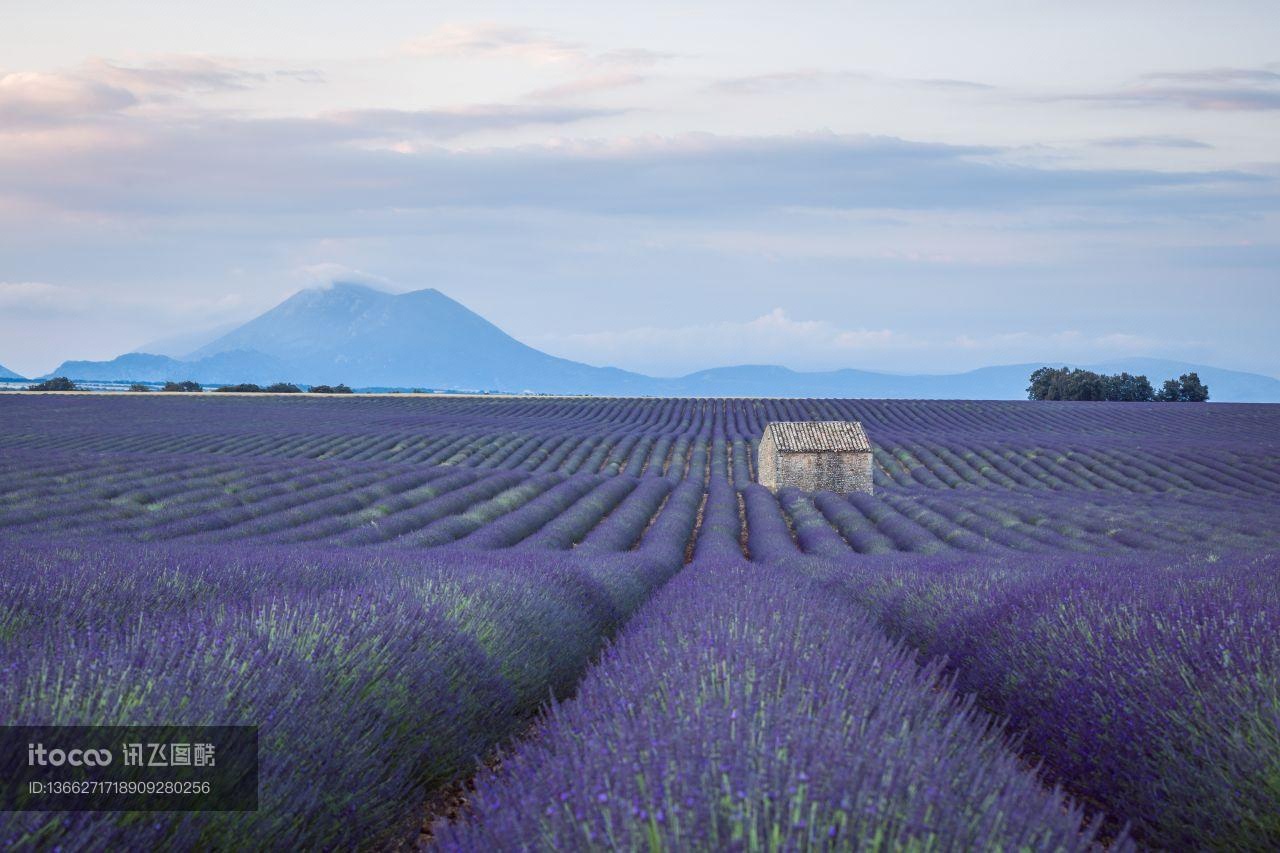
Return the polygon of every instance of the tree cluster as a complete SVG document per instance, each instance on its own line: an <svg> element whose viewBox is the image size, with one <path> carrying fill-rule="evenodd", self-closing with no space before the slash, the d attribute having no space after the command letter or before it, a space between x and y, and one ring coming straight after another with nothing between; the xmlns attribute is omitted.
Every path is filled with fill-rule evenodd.
<svg viewBox="0 0 1280 853"><path fill-rule="evenodd" d="M1186 373L1175 379L1166 380L1158 392L1145 375L1132 375L1126 372L1108 375L1082 369L1054 368L1045 366L1032 372L1027 392L1030 400L1112 401L1127 402L1203 402L1209 399L1209 389L1201 381L1195 372Z"/></svg>
<svg viewBox="0 0 1280 853"><path fill-rule="evenodd" d="M213 390L217 392L250 393L302 393L300 387L291 383L279 382L264 387L251 383L245 383L221 386Z"/></svg>
<svg viewBox="0 0 1280 853"><path fill-rule="evenodd" d="M1164 382L1160 391L1156 393L1155 400L1163 402L1206 402L1209 398L1209 390L1207 385L1203 384L1195 371L1182 375L1177 379L1169 379Z"/></svg>
<svg viewBox="0 0 1280 853"><path fill-rule="evenodd" d="M292 383L278 382L265 387L252 383L244 383L219 386L212 390L219 392L248 393L303 393L302 388ZM80 389L68 377L59 376L26 387L31 391L74 391ZM204 391L200 383L190 380L180 382L166 381L161 389L165 392L175 392L198 393ZM316 385L309 388L308 393L325 394L353 394L352 389L345 384L340 383L335 385ZM133 383L127 388L131 392L149 392L151 387L142 383Z"/></svg>
<svg viewBox="0 0 1280 853"><path fill-rule="evenodd" d="M28 386L27 390L32 391L75 391L80 389L68 378L64 376L60 376L51 378L39 383Z"/></svg>

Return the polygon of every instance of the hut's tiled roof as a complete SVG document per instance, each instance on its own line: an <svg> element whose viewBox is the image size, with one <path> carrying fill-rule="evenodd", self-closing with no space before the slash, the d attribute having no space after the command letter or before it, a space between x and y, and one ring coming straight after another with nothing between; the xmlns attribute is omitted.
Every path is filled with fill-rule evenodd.
<svg viewBox="0 0 1280 853"><path fill-rule="evenodd" d="M848 452L871 452L871 447L861 424L855 421L814 421L810 422L772 422L766 425L765 434L772 436L778 452L820 452L825 451Z"/></svg>

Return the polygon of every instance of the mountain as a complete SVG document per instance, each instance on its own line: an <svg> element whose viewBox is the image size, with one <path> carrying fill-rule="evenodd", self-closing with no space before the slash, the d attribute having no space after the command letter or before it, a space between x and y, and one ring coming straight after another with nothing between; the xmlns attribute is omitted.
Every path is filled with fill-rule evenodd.
<svg viewBox="0 0 1280 853"><path fill-rule="evenodd" d="M185 358L134 352L106 362L67 361L51 374L89 381L195 380L204 383L270 382L343 383L359 388L416 388L602 395L844 397L988 399L1022 399L1031 371L1047 362L988 367L959 374L903 375L848 369L823 372L800 372L769 364L721 367L674 378L657 378L613 368L592 366L549 355L520 342L434 288L395 295L356 284L342 284L301 291L265 313L203 345ZM1209 386L1214 401L1280 402L1280 378L1157 359L1130 359L1084 366L1101 372L1145 373L1157 387L1163 380L1194 369Z"/></svg>
<svg viewBox="0 0 1280 853"><path fill-rule="evenodd" d="M174 381L193 380L203 383L221 383L252 382L262 384L288 380L292 375L291 368L272 358L261 353L240 350L230 351L199 359L184 361L161 355L145 353L129 353L108 361L65 361L48 376L63 376L82 381Z"/></svg>
<svg viewBox="0 0 1280 853"><path fill-rule="evenodd" d="M741 366L710 369L667 381L662 393L681 396L764 396L969 399L1025 399L1030 373L1045 364L1064 366L1060 361L986 367L959 374L899 375L848 369L826 372L799 372L776 366ZM1214 401L1223 402L1280 402L1280 380L1267 376L1195 364L1152 358L1136 358L1095 364L1066 364L1106 373L1144 374L1158 388L1162 381L1194 370L1209 387Z"/></svg>
<svg viewBox="0 0 1280 853"><path fill-rule="evenodd" d="M1188 372L1197 372L1201 380L1210 388L1212 400L1223 402L1280 402L1280 379L1258 374L1164 359L1146 358L1134 358L1124 360L1100 363L1086 367L1099 372L1110 373L1126 371L1132 374L1146 374L1157 389L1164 379L1173 378Z"/></svg>
<svg viewBox="0 0 1280 853"><path fill-rule="evenodd" d="M24 380L24 377L21 376L6 368L2 365L0 365L0 380Z"/></svg>
<svg viewBox="0 0 1280 853"><path fill-rule="evenodd" d="M301 291L260 316L200 347L183 360L146 353L131 353L107 362L66 362L53 373L86 380L135 380L190 379L210 383L291 381L306 384L341 382L356 387L457 389L521 392L612 394L652 394L650 378L614 368L594 367L548 355L523 344L434 288L396 295L356 284L340 284Z"/></svg>
<svg viewBox="0 0 1280 853"><path fill-rule="evenodd" d="M169 356L176 359L185 358L188 354L236 328L240 324L235 322L222 324L200 330L172 334L152 340L134 349L133 353L155 354Z"/></svg>
<svg viewBox="0 0 1280 853"><path fill-rule="evenodd" d="M989 399L1025 398L1025 390L1018 390L1017 381L1025 388L1030 368L1012 383L1003 374L997 379L987 378L986 371L1001 371L1001 368L988 368L964 374L927 375L900 375L851 369L822 372L801 372L774 365L745 365L704 370L675 379L664 380L664 393L681 396L728 396L751 397L776 396L803 397L926 398Z"/></svg>
<svg viewBox="0 0 1280 853"><path fill-rule="evenodd" d="M258 351L292 367L294 380L306 383L340 382L359 387L416 387L523 392L615 394L642 393L648 378L613 368L600 368L550 356L515 340L491 323L433 288L395 295L357 284L338 283L328 288L303 290L273 309L193 352L191 358L211 357L230 350Z"/></svg>

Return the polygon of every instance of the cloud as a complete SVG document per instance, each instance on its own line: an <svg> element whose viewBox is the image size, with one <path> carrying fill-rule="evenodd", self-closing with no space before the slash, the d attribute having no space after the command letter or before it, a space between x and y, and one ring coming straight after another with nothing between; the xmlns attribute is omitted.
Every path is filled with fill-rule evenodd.
<svg viewBox="0 0 1280 853"><path fill-rule="evenodd" d="M94 81L129 91L139 98L157 100L180 94L207 94L245 91L265 86L275 81L289 81L308 84L322 83L326 79L320 71L307 68L272 68L270 63L255 63L234 59L197 54L171 54L149 58L133 65L102 58L89 59L71 74L79 79Z"/></svg>
<svg viewBox="0 0 1280 853"><path fill-rule="evenodd" d="M916 345L911 339L888 330L842 329L826 321L793 319L780 307L768 313L744 322L724 322L668 327L647 326L611 331L540 337L538 343L558 354L581 358L597 363L656 366L660 369L677 370L740 363L747 352L754 363L813 363L815 359L827 365L839 365L871 351L898 350Z"/></svg>
<svg viewBox="0 0 1280 853"><path fill-rule="evenodd" d="M150 60L140 65L130 66L99 58L85 63L80 75L139 94L174 93L207 93L245 90L263 85L270 78L266 72L249 70L231 61L196 55L174 55Z"/></svg>
<svg viewBox="0 0 1280 853"><path fill-rule="evenodd" d="M1268 69L1215 68L1173 72L1159 72L1143 75L1144 80L1157 82L1216 86L1226 85L1246 84L1280 86L1280 72Z"/></svg>
<svg viewBox="0 0 1280 853"><path fill-rule="evenodd" d="M959 335L949 341L957 348L986 354L1036 352L1056 353L1067 360L1074 358L1098 358L1115 355L1132 355L1150 352L1168 345L1152 337L1129 333L1111 332L1099 334L1091 334L1075 330L1065 330L1048 333L1019 331L981 336Z"/></svg>
<svg viewBox="0 0 1280 853"><path fill-rule="evenodd" d="M355 211L443 208L498 209L536 208L602 215L718 217L801 208L824 210L1012 210L1059 206L1167 216L1277 210L1277 179L1240 172L1161 172L1146 170L1038 168L1003 163L1001 148L917 143L894 138L824 134L753 138L696 134L465 150L389 142L403 137L448 138L471 131L524 124L574 122L601 115L600 111L535 107L413 112L367 110L296 119L231 119L216 115L176 123L138 118L129 124L125 143L86 146L77 142L16 148L0 160L0 208L19 206L166 216L179 212L301 212L340 215Z"/></svg>
<svg viewBox="0 0 1280 853"><path fill-rule="evenodd" d="M403 51L409 55L429 58L508 59L537 66L593 70L596 74L605 75L648 68L675 56L671 53L641 48L621 48L598 50L584 44L555 37L544 30L489 22L444 24L421 38L414 39L404 44Z"/></svg>
<svg viewBox="0 0 1280 853"><path fill-rule="evenodd" d="M28 377L46 373L64 360L78 358L109 359L125 351L137 351L123 343L155 339L157 330L194 329L234 318L244 323L246 302L242 293L225 291L225 282L213 293L192 293L188 287L175 287L173 281L153 282L105 283L96 269L90 281L72 286L42 282L0 282L0 340L5 346L4 365Z"/></svg>
<svg viewBox="0 0 1280 853"><path fill-rule="evenodd" d="M127 89L101 82L63 74L32 72L12 72L0 76L0 121L11 126L51 124L70 122L92 116L103 116L119 112L138 103L137 97Z"/></svg>
<svg viewBox="0 0 1280 853"><path fill-rule="evenodd" d="M824 370L852 367L873 367L894 370L908 354L914 364L923 359L938 364L955 364L958 357L963 365L1006 362L1047 357L1090 360L1153 352L1167 345L1152 337L1120 332L1090 334L1075 330L1039 332L1015 331L982 335L910 333L886 328L844 328L830 321L794 319L781 308L750 320L664 327L648 326L583 334L547 335L536 339L537 344L556 354L595 363L677 374L700 368L748 363L780 364L799 369Z"/></svg>
<svg viewBox="0 0 1280 853"><path fill-rule="evenodd" d="M976 92L981 91L991 91L997 88L993 85L964 80L945 78L904 78L902 82L920 86L945 90L970 91Z"/></svg>
<svg viewBox="0 0 1280 853"><path fill-rule="evenodd" d="M397 289L390 279L336 262L326 261L299 266L291 272L294 278L302 281L306 287L326 288L338 283L355 283L364 284L387 290Z"/></svg>
<svg viewBox="0 0 1280 853"><path fill-rule="evenodd" d="M1069 100L1138 107L1176 107L1194 110L1215 111L1263 111L1280 109L1280 72L1269 69L1217 68L1147 74L1128 86L1114 91L1060 96L1048 100Z"/></svg>
<svg viewBox="0 0 1280 853"><path fill-rule="evenodd" d="M721 93L737 95L754 95L770 93L783 93L823 87L838 83L852 81L865 81L870 79L865 75L848 72L837 72L806 69L744 76L722 79L711 84L712 89Z"/></svg>
<svg viewBox="0 0 1280 853"><path fill-rule="evenodd" d="M1212 149L1214 146L1199 140L1186 137L1167 135L1141 135L1135 136L1113 137L1094 141L1092 145L1114 148L1161 148L1184 149Z"/></svg>
<svg viewBox="0 0 1280 853"><path fill-rule="evenodd" d="M1251 111L1280 109L1280 90L1272 91L1253 89L1152 87L1107 95L1094 96L1091 100L1108 101L1126 105L1143 106L1178 106L1194 110L1219 111Z"/></svg>
<svg viewBox="0 0 1280 853"><path fill-rule="evenodd" d="M641 48L594 49L584 44L555 37L544 30L489 22L444 24L423 37L409 42L402 49L410 55L430 58L507 59L575 75L568 79L530 91L524 98L533 101L559 101L640 84L650 78L641 72L675 56L671 53Z"/></svg>
<svg viewBox="0 0 1280 853"><path fill-rule="evenodd" d="M44 315L100 315L120 311L149 312L161 311L172 317L202 316L233 311L242 305L243 297L235 293L223 293L203 298L178 298L171 296L141 296L131 293L117 292L32 281L17 282L0 282L0 311L16 313L38 313Z"/></svg>
<svg viewBox="0 0 1280 853"><path fill-rule="evenodd" d="M853 71L838 71L811 69L792 70L727 78L713 82L710 87L711 91L733 95L752 95L799 92L826 88L844 84L869 84L902 87L916 87L955 92L978 92L992 90L994 86L970 81L944 78L907 78Z"/></svg>
<svg viewBox="0 0 1280 853"><path fill-rule="evenodd" d="M291 80L295 82L307 84L319 84L327 81L326 75L317 69L298 68L300 69L277 69L272 72L273 76L280 79Z"/></svg>
<svg viewBox="0 0 1280 853"><path fill-rule="evenodd" d="M319 72L308 69L287 69L257 70L235 61L200 55L171 55L151 59L136 65L128 65L101 58L90 59L74 69L56 72L13 72L0 75L0 121L12 128L62 125L117 116L130 108L149 102L165 102L179 96L241 91L266 85L274 80L314 83L324 80Z"/></svg>
<svg viewBox="0 0 1280 853"><path fill-rule="evenodd" d="M595 64L603 66L620 66L632 68L647 68L677 57L676 53L640 48L621 48L607 50L591 55L590 59Z"/></svg>
<svg viewBox="0 0 1280 853"><path fill-rule="evenodd" d="M1189 132L1132 121L1102 130L1088 161L1143 162L1120 150L1189 149L1150 159L1153 168L1075 168L1010 147L919 143L902 138L826 133L766 135L797 121L859 127L856 105L841 93L868 94L887 111L868 126L885 127L899 119L936 139L1034 139L1037 129L1008 125L979 82L858 73L816 53L795 63L833 64L836 70L800 67L723 81L724 99L688 90L709 82L663 66L672 54L574 40L579 32L462 25L429 34L418 55L458 59L436 62L347 60L323 66L355 75L332 90L300 88L324 76L283 62L203 56L112 56L51 73L0 74L0 249L7 279L58 282L80 292L8 288L0 305L92 305L76 322L33 324L11 314L0 337L59 338L69 348L97 326L150 328L179 314L181 303L230 314L206 295L238 291L254 311L286 285L384 273L397 282L438 285L481 308L521 333L630 326L652 331L622 338L635 353L696 350L698 336L726 343L744 334L768 352L805 351L816 364L826 351L924 364L930 354L1022 347L1025 337L986 341L990 321L1026 330L1045 315L1059 328L1165 334L1188 303L1223 313L1212 332L1238 349L1271 353L1260 318L1272 315L1280 172L1264 163L1239 171L1168 167L1169 162L1208 162L1197 139L1153 134ZM1127 88L1152 97L1172 90L1275 92L1275 70L1213 69L1134 78ZM503 91L488 103L437 103L404 74L467 81L450 92ZM740 54L698 58L696 75L770 69ZM1212 163L1259 157L1255 136L1228 132ZM1079 139L1079 109L1058 105L1039 132ZM692 125L747 129L742 136L702 134L607 136L614 133ZM673 336L664 313L674 304L683 318L735 319ZM809 89L838 102L835 112L788 107L787 95ZM930 324L939 313L978 343L946 342ZM993 112L946 122L955 95ZM779 92L768 110L728 97ZM1080 317L1100 297L1116 308L1105 318ZM342 266L293 272L317 260ZM654 110L628 113L618 107L642 102Z"/></svg>
<svg viewBox="0 0 1280 853"><path fill-rule="evenodd" d="M445 139L479 131L504 130L533 125L560 125L621 114L623 110L611 109L491 104L467 106L448 109L417 110L368 109L331 112L320 115L317 121L340 127L353 139L375 139L404 136L418 136L437 139Z"/></svg>
<svg viewBox="0 0 1280 853"><path fill-rule="evenodd" d="M82 295L74 288L42 282L29 281L17 282L8 282L0 281L0 310L18 312L61 313L77 312L80 308Z"/></svg>
<svg viewBox="0 0 1280 853"><path fill-rule="evenodd" d="M563 83L529 92L525 97L537 101L558 101L641 84L649 78L647 76L629 73L605 73L583 76Z"/></svg>
<svg viewBox="0 0 1280 853"><path fill-rule="evenodd" d="M582 61L588 54L584 45L555 38L542 31L526 27L504 25L492 22L444 24L426 35L408 42L404 49L408 54L425 57L508 57L536 64L551 64Z"/></svg>

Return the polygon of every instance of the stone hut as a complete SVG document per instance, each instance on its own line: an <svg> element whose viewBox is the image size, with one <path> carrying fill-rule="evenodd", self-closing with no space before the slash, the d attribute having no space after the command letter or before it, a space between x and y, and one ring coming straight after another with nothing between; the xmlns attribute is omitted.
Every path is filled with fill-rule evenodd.
<svg viewBox="0 0 1280 853"><path fill-rule="evenodd" d="M774 422L767 424L758 447L757 477L759 482L773 491L789 485L805 491L827 490L838 493L873 492L872 449L860 422L827 421L823 422Z"/></svg>

